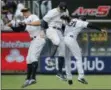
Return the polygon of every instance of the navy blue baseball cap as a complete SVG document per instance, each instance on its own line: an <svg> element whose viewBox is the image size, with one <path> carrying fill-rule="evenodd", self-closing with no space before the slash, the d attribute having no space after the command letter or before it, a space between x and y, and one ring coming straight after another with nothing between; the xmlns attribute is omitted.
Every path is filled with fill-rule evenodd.
<svg viewBox="0 0 111 90"><path fill-rule="evenodd" d="M59 8L64 11L66 11L67 7L67 6L66 2L60 2L59 4Z"/></svg>

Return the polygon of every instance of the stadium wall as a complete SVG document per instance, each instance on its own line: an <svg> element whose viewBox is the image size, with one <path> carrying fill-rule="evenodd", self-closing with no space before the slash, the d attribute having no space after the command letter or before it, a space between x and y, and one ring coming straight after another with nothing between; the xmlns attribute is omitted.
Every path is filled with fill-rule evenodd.
<svg viewBox="0 0 111 90"><path fill-rule="evenodd" d="M101 0L103 1L95 0L65 0L67 3L68 9L70 13L70 15L76 15L74 14L80 15L84 15L86 16L88 21L91 22L92 22L99 26L99 27L107 29L108 33L102 34L96 31L94 31L86 30L79 35L78 41L81 48L83 52L83 61L85 72L85 73L96 74L111 74L111 64L110 66L111 60L111 0ZM6 32L10 30L3 30L1 31L6 31L1 33L1 62L2 64L1 65L2 73L8 72L9 73L25 73L26 71L26 57L28 50L29 44L30 46L30 41L31 41L27 32L19 33L11 32L13 31L8 32ZM57 7L60 1L65 1L63 0L47 0L45 5L44 2L46 0L22 0L26 6L26 7L30 8L31 12L37 14L41 19L44 15L45 12L46 14L48 10L45 9L49 8L49 9ZM48 40L44 48L44 49L41 54L41 59L39 62L39 67L37 71L37 72L47 74L55 73L55 72L57 68L57 65L56 68L52 67L49 67L47 61L47 57L43 57L45 56L49 56L50 55L51 47L51 42L49 41ZM73 57L71 62L72 64L72 73L77 73L75 62L75 60Z"/></svg>
<svg viewBox="0 0 111 90"><path fill-rule="evenodd" d="M21 33L17 33L6 32L2 33L1 49L2 53L1 54L2 58L1 56L2 68L2 73L5 72L9 71L10 74L11 72L12 71L19 71L17 72L21 71L23 74L26 70L26 57L28 50L28 48L30 44L30 40L29 36L27 32ZM95 56L89 55L83 56L83 64L85 72L85 73L96 74L111 74L111 64L110 66L111 60L111 52L107 52L109 54L106 56L105 57L104 53L107 53L102 51L98 53L100 54L100 56ZM46 56L45 57L45 53L47 53L47 49L45 52L44 50L44 55L42 55L41 60L39 62L39 67L37 72L47 74L54 74L58 68L57 67L59 66L54 67L50 67L48 64L48 60ZM72 73L77 73L76 64L75 60L72 56L71 64L72 68ZM57 62L57 57L56 60ZM50 48L49 46L48 48ZM102 55L103 55L102 57L101 55ZM63 70L64 72L64 69Z"/></svg>

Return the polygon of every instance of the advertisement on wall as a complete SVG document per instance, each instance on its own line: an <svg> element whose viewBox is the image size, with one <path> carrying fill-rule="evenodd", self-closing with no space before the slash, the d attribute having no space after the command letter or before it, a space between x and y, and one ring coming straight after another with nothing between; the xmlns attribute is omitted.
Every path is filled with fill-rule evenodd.
<svg viewBox="0 0 111 90"><path fill-rule="evenodd" d="M91 57L83 57L83 67L85 71L85 73L97 74L101 73L100 74L102 73L107 74L111 73L111 63L110 65L111 61L111 57L102 57L96 56L98 57L93 57L89 56ZM56 67L50 67L49 63L48 65L48 60L50 59L48 59L44 57L44 59L43 57L40 63L41 63L40 67L41 65L40 69L41 73L54 73L57 72L55 71L59 69L58 68L57 64ZM77 73L76 60L72 57L71 59L71 63L72 73ZM57 61L57 57L56 59L56 63L59 63ZM63 68L63 71L65 71L65 68Z"/></svg>
<svg viewBox="0 0 111 90"><path fill-rule="evenodd" d="M108 19L106 20L110 19L111 21L111 15L110 17L111 11L111 1L110 0L104 1L106 0L102 0L101 2L98 0L65 0L66 4L67 2L67 7L69 11L70 15L75 15L75 14L79 15L83 15L87 16L88 19ZM54 0L52 3L53 8L57 7L60 1L65 1L63 0Z"/></svg>
<svg viewBox="0 0 111 90"><path fill-rule="evenodd" d="M8 32L10 33L2 33L1 36L2 37L1 44L1 67L2 65L1 70L4 71L26 71L26 57L28 52L29 44L30 46L30 41L31 41L29 36L28 33L24 32L25 33L12 33ZM84 56L83 59L83 67L85 71L85 73L89 73L96 74L101 73L106 74L111 73L111 56ZM56 67L50 67L48 61L49 59L48 58L43 56L42 58L41 56L39 71L37 72L44 73L55 73L58 68L57 64L58 59L56 56ZM77 73L76 61L72 56L71 61L72 73ZM63 68L63 71L65 71L65 68Z"/></svg>
<svg viewBox="0 0 111 90"><path fill-rule="evenodd" d="M30 39L28 33L24 32L26 33L2 33L1 36L2 40L1 43L1 55L2 71L9 70L26 70L26 58L28 50L28 48L30 44Z"/></svg>
<svg viewBox="0 0 111 90"><path fill-rule="evenodd" d="M110 27L111 19L111 0L100 0L102 1L96 0L65 0L66 4L67 2L67 7L69 11L70 15L82 15L86 16L86 17L88 21L96 23L97 25L102 27L103 28L109 28L110 30L111 26ZM63 0L53 0L52 4L53 8L57 7L60 1L65 1Z"/></svg>

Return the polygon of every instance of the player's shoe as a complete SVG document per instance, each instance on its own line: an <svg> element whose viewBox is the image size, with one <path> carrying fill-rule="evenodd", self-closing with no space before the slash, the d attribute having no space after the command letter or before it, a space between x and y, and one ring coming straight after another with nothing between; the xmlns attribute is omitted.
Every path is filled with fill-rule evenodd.
<svg viewBox="0 0 111 90"><path fill-rule="evenodd" d="M36 80L35 79L31 79L29 82L29 85L37 83L36 82Z"/></svg>
<svg viewBox="0 0 111 90"><path fill-rule="evenodd" d="M48 65L49 67L53 67L56 66L56 63L54 58L52 58L48 57Z"/></svg>
<svg viewBox="0 0 111 90"><path fill-rule="evenodd" d="M84 84L88 84L88 82L83 78L79 79L78 80L78 81Z"/></svg>
<svg viewBox="0 0 111 90"><path fill-rule="evenodd" d="M36 83L36 80L32 79L30 80L26 80L22 86L22 88L24 88L28 86Z"/></svg>
<svg viewBox="0 0 111 90"><path fill-rule="evenodd" d="M67 81L67 79L65 75L59 73L55 76L64 81Z"/></svg>
<svg viewBox="0 0 111 90"><path fill-rule="evenodd" d="M26 80L22 86L22 88L24 88L28 86L29 85L29 81L31 80Z"/></svg>
<svg viewBox="0 0 111 90"><path fill-rule="evenodd" d="M71 85L73 84L73 81L72 80L68 80L68 84Z"/></svg>

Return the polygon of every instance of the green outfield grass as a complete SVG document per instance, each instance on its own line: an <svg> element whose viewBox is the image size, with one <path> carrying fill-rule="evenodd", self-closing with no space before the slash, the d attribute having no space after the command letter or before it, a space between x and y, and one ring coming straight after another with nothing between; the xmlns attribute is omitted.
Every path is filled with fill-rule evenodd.
<svg viewBox="0 0 111 90"><path fill-rule="evenodd" d="M27 87L24 89L111 89L111 75L90 75L86 76L86 78L89 84L87 85L81 84L81 83L77 81L77 75L75 76L73 76L73 83L74 81L73 85L68 85L67 82L59 80L55 75L38 75L37 78L37 83L33 85ZM21 89L21 85L22 85L25 79L25 75L2 75L2 81L1 79L2 85L2 89Z"/></svg>

